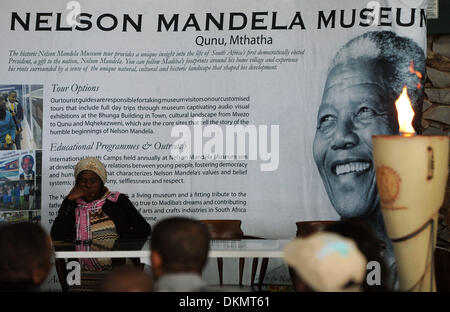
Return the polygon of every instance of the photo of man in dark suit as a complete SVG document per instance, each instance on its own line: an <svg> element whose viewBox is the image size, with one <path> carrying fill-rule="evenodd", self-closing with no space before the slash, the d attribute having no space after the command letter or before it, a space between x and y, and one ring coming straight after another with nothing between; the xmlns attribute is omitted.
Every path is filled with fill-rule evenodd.
<svg viewBox="0 0 450 312"><path fill-rule="evenodd" d="M34 159L32 155L28 154L28 155L23 156L21 160L21 167L23 171L20 175L20 180L31 180L35 179L35 171L33 170L34 164Z"/></svg>

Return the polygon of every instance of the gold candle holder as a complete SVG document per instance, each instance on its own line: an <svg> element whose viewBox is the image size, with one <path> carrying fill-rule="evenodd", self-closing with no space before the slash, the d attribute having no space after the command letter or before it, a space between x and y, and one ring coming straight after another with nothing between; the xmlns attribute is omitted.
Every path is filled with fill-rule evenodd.
<svg viewBox="0 0 450 312"><path fill-rule="evenodd" d="M434 253L437 231L437 224L438 212L444 199L448 173L449 137L444 136L403 135L392 136L381 135L372 137L374 160L378 190L382 212L388 235L393 244L394 252L397 263L400 291L436 291L434 273Z"/></svg>

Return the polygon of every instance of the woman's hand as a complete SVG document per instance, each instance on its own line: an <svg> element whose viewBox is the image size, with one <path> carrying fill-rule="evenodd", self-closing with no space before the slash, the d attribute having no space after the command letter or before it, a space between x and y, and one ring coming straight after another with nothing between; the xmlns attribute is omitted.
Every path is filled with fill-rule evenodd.
<svg viewBox="0 0 450 312"><path fill-rule="evenodd" d="M74 201L79 199L87 195L88 193L86 188L79 186L74 186L67 197L69 200Z"/></svg>

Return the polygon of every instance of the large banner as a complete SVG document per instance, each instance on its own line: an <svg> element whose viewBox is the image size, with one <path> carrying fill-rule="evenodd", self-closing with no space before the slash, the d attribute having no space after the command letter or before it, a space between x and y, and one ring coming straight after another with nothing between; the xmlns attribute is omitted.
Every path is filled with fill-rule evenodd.
<svg viewBox="0 0 450 312"><path fill-rule="evenodd" d="M42 223L49 231L61 203L74 184L73 168L79 159L88 156L98 157L108 168L108 189L126 193L150 225L170 215L185 215L199 219L240 219L245 234L271 238L293 238L296 232L296 220L336 220L342 217L362 216L370 220L381 234L384 226L375 225L381 220L371 150L371 134L398 133L393 107L405 84L416 109L420 113L426 44L426 0L392 1L329 0L325 1L290 0L276 1L248 0L211 1L207 0L171 1L57 1L43 0L36 2L18 0L1 3L0 33L4 43L0 51L0 67L3 84L43 85L42 158Z"/></svg>

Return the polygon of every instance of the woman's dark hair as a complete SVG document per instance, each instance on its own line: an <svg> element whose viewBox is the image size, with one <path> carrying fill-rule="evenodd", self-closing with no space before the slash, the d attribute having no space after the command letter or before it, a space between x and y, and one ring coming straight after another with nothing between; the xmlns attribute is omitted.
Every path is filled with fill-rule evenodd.
<svg viewBox="0 0 450 312"><path fill-rule="evenodd" d="M379 263L380 267L381 281L380 285L369 285L367 282L367 278L364 279L363 286L363 291L367 292L386 291L390 291L389 280L390 273L385 261L382 256L382 254L384 243L379 239L374 231L367 222L359 218L349 218L332 224L325 227L324 231L329 232L333 232L352 239L357 244L358 248L366 258L368 262L375 261Z"/></svg>

